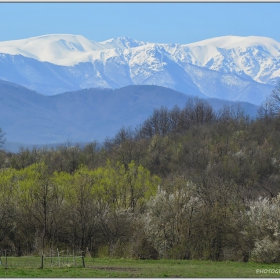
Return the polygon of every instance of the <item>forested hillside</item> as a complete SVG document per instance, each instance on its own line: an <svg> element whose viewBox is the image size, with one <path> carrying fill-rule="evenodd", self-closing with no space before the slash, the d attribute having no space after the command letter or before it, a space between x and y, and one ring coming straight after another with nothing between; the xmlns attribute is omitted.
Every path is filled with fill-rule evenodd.
<svg viewBox="0 0 280 280"><path fill-rule="evenodd" d="M147 258L163 258L259 261L264 262L280 262L279 244L280 238L280 198L279 194L280 176L280 120L274 103L265 103L259 112L258 118L253 120L247 116L237 107L225 107L216 114L212 108L206 101L198 99L190 99L184 108L174 107L171 111L163 107L155 110L151 116L140 126L135 128L122 128L113 138L107 139L102 147L93 142L83 147L66 144L54 149L22 149L17 154L1 151L0 202L0 248L12 249L17 255L38 254L51 248L88 250L92 256L105 256Z"/></svg>

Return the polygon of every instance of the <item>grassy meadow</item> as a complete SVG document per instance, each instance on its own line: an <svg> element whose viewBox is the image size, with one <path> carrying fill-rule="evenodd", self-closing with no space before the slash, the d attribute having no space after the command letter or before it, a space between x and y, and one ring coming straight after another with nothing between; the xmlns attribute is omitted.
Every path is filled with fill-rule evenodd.
<svg viewBox="0 0 280 280"><path fill-rule="evenodd" d="M246 263L240 262L231 262L227 261L221 262L185 260L143 260L117 259L85 258L86 267L74 267L68 266L47 268L41 269L39 257L34 259L34 266L26 267L15 266L6 268L2 265L0 269L0 278L16 278L14 277L27 278L33 277L40 278L68 278L72 277L91 278L101 278L114 277L133 278L137 277L144 278L158 278L169 277L174 278L181 277L185 278L189 277L191 278L212 277L232 278L247 277L251 278L264 277L279 277L278 269L280 273L280 264L262 264L251 262Z"/></svg>

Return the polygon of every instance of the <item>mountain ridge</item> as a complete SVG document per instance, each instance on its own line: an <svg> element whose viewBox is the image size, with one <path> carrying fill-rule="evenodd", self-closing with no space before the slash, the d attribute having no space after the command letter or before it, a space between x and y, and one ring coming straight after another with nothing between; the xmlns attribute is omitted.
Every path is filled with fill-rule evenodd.
<svg viewBox="0 0 280 280"><path fill-rule="evenodd" d="M90 40L80 35L62 34L53 34L12 41L0 42L0 79L14 82L47 95L52 95L69 91L95 87L110 88L114 89L130 85L155 85L167 87L187 94L191 94L203 97L216 97L231 100L245 101L259 105L272 90L280 77L280 43L268 37L250 36L246 37L236 36L225 36L212 38L189 44L166 44L138 41L128 37L122 37L110 39L100 42ZM212 86L210 81L214 76L216 87Z"/></svg>
<svg viewBox="0 0 280 280"><path fill-rule="evenodd" d="M0 126L6 134L7 142L15 142L28 145L35 144L43 145L70 142L87 142L96 141L100 142L104 141L106 137L113 137L121 127L135 127L143 123L152 113L154 109L163 106L171 110L175 104L182 108L188 100L194 96L188 95L166 88L158 86L129 86L118 89L87 89L50 96L46 96L14 84L0 80ZM230 106L237 103L215 99L207 99L210 104L217 110L226 104ZM258 107L248 103L240 103L242 108L252 116L256 114Z"/></svg>

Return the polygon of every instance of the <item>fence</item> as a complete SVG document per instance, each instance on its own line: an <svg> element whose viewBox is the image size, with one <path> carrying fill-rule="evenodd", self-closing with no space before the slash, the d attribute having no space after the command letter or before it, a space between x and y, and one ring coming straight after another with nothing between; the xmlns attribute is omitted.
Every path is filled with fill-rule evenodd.
<svg viewBox="0 0 280 280"><path fill-rule="evenodd" d="M67 249L63 251L55 250L50 249L49 252L46 252L40 256L23 256L19 257L15 256L11 250L0 250L0 268L20 267L31 268L39 268L62 267L85 267L85 261L83 251L74 252Z"/></svg>

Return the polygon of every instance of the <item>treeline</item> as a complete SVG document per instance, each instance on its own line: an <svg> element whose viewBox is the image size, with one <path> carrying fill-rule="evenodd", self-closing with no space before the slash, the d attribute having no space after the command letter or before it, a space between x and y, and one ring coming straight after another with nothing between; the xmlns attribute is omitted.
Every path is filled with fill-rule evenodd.
<svg viewBox="0 0 280 280"><path fill-rule="evenodd" d="M171 110L165 108L155 109L152 115L138 128L123 128L111 139L107 139L102 147L94 142L83 147L67 145L51 149L22 149L17 153L8 153L1 150L0 203L0 247L16 251L18 255L38 254L51 248L67 248L88 251L94 256L112 256L116 257L233 260L272 262L280 262L280 198L279 194L280 178L280 120L267 104L262 106L257 119L251 119L242 112L239 107L225 107L216 113L206 101L192 98L183 109L176 107Z"/></svg>

